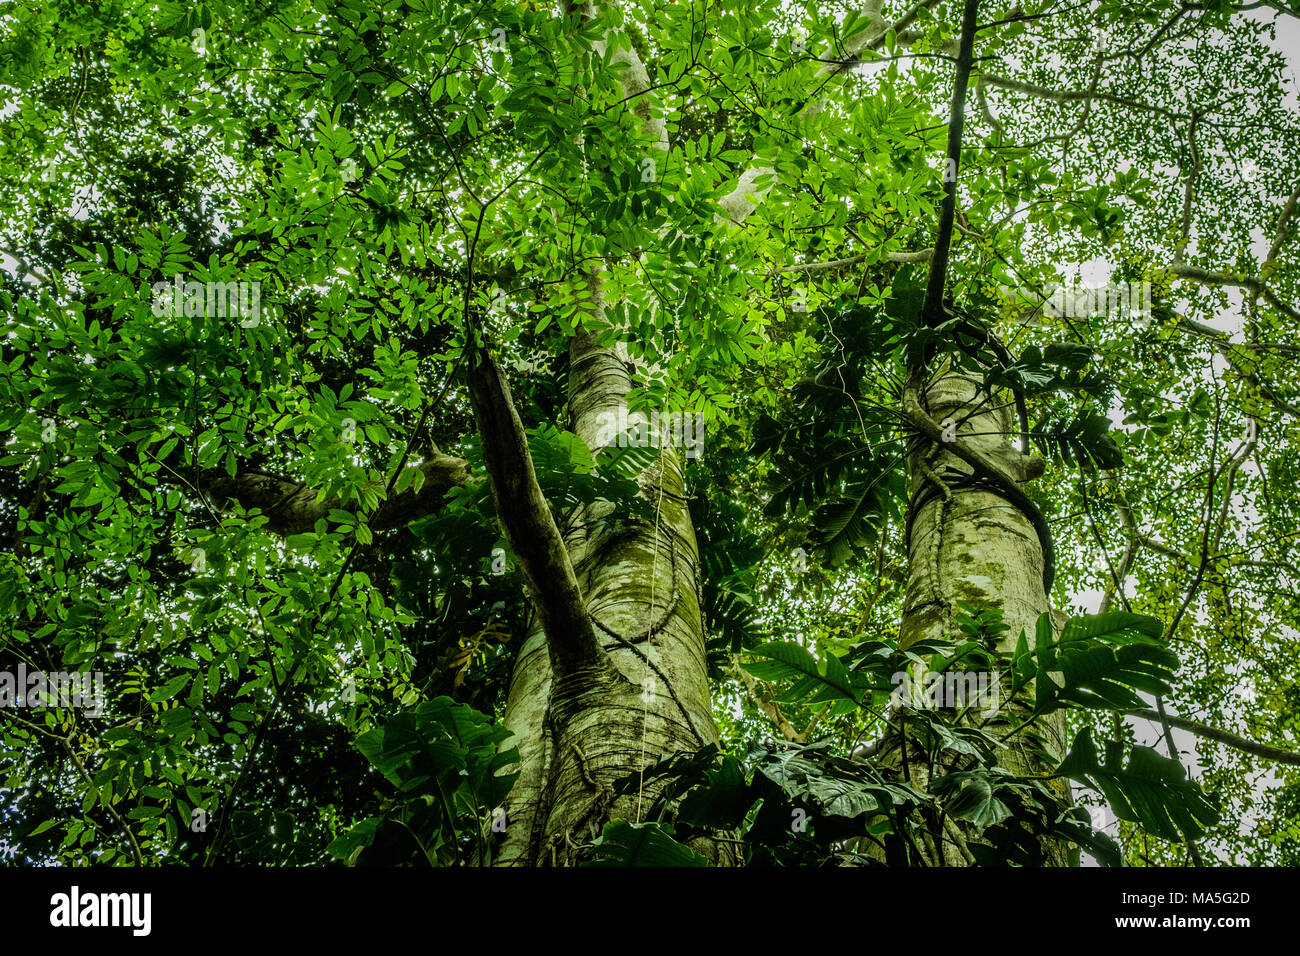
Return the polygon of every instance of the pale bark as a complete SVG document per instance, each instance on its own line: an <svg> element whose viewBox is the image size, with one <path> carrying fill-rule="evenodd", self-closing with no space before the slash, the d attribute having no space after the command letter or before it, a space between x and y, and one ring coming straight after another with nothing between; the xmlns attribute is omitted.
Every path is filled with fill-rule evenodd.
<svg viewBox="0 0 1300 956"><path fill-rule="evenodd" d="M611 514L608 504L587 508L565 542L586 604L597 624L597 638L624 680L596 686L556 682L546 642L555 638L538 630L527 638L515 663L505 721L521 754L520 777L509 800L507 834L496 859L500 865L566 864L583 860L591 837L612 816L640 820L652 792L616 798L610 784L669 753L695 750L718 739L710 711L698 551L685 497L679 456L673 448L663 448L656 464L641 474L642 493L656 505L653 522ZM608 416L624 421L631 382L630 364L620 350L600 346L589 333L580 331L570 342L570 407L573 431L594 448ZM620 50L617 57L628 65L621 83L656 150L668 149L666 129L647 99L649 77L634 50ZM721 216L739 226L769 189L758 182L770 169L752 168L742 172L737 188L720 200ZM878 23L880 4L873 1L868 10L873 25L847 43L850 55L882 43L886 30ZM586 277L594 328L605 327L600 270ZM726 844L700 839L695 847L719 864L733 861ZM934 0L926 0L895 25L900 29ZM822 74L841 73L847 63L830 65ZM821 107L817 100L805 109L810 115ZM959 521L952 533L965 533Z"/></svg>
<svg viewBox="0 0 1300 956"><path fill-rule="evenodd" d="M521 753L520 778L509 800L507 836L497 859L501 865L565 865L589 856L589 841L610 818L642 819L658 788L647 784L643 793L616 797L611 784L670 754L719 742L710 704L700 592L700 560L684 492L680 459L675 449L663 447L657 462L641 475L642 494L655 504L654 520L619 516L607 502L587 508L565 542L599 642L622 679L611 683L581 682L557 683L543 633L530 634L515 662L505 720ZM630 371L613 350L599 346L589 333L578 333L570 343L572 430L592 447L599 443L605 414L626 413ZM710 840L699 840L695 848L717 862L730 862L730 853ZM598 277L592 277L596 309L602 309ZM629 423L643 421L645 416L630 414Z"/></svg>
<svg viewBox="0 0 1300 956"><path fill-rule="evenodd" d="M1020 486L1043 471L1043 463L1012 448L1012 406L1009 396L982 393L978 377L944 371L924 391L920 410L930 421L950 419L957 424L955 442L919 435L909 458L909 497L912 512L908 546L909 572L900 632L900 646L907 647L924 640L951 640L959 636L957 600L1002 608L1008 630L997 651L1009 657L1022 630L1032 638L1039 615L1051 609L1044 588L1044 552L1037 524L1014 500L1025 494ZM917 847L925 865L971 865L968 845L976 839L965 827L946 822L941 840L935 835ZM905 737L896 720L878 750L883 765L908 776L912 784L923 789L930 783L923 756L909 743L905 762L902 748ZM1039 757L1023 731L1010 740L1010 750L1002 752L999 764L1014 773L1042 773L1054 764ZM1050 719L1040 725L1041 741L1052 755L1064 754L1063 723ZM1001 735L1025 715L1022 709L1011 710L1003 699L1001 712L983 729ZM1044 846L1052 863L1067 863L1064 847L1054 843ZM1063 800L1069 797L1065 786L1053 783ZM1059 629L1064 617L1054 613L1053 620ZM1014 483L1019 496L1006 485Z"/></svg>
<svg viewBox="0 0 1300 956"><path fill-rule="evenodd" d="M698 550L685 496L680 457L674 448L663 447L655 464L641 473L641 493L655 504L654 521L618 515L608 502L584 508L565 544L598 641L621 679L611 681L557 680L548 644L556 637L540 627L528 636L516 660L504 720L520 753L520 777L509 798L507 834L498 854L499 865L565 865L590 856L589 842L612 817L639 821L659 788L651 784L633 796L616 797L611 785L669 753L697 750L718 740L710 706ZM594 450L607 438L607 421L644 422L644 415L626 413L632 381L625 349L602 347L591 333L582 329L570 340L570 409L572 430ZM614 58L625 65L619 80L656 152L669 149L666 127L648 97L649 76L634 49L620 48ZM584 275L591 328L606 327L601 271ZM694 847L718 864L732 861L726 845L700 839ZM586 5L583 16L593 18L596 8ZM597 44L602 53L612 37Z"/></svg>
<svg viewBox="0 0 1300 956"><path fill-rule="evenodd" d="M472 356L469 375L470 395L498 517L507 541L518 562L540 628L547 636L548 662L562 683L585 689L617 684L617 678L600 647L572 564L550 510L538 484L521 419L516 411L506 379L487 351L482 349Z"/></svg>

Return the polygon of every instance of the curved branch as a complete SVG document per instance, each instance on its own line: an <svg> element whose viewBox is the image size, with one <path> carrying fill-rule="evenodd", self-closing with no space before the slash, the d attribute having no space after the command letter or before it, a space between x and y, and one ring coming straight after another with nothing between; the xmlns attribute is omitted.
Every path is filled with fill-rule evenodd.
<svg viewBox="0 0 1300 956"><path fill-rule="evenodd" d="M318 520L327 518L330 511L336 509L355 512L357 503L341 504L337 495L318 502L318 491L301 483L273 475L254 471L242 472L232 477L218 467L200 473L198 487L208 495L236 500L248 511L258 510L268 517L268 529L284 536L311 531ZM450 489L471 484L468 461L435 451L432 458L418 466L425 479L418 491L412 488L382 501L368 520L370 531L380 531L400 527L441 509ZM384 483L377 483L375 487L382 490Z"/></svg>
<svg viewBox="0 0 1300 956"><path fill-rule="evenodd" d="M488 351L480 346L474 350L468 375L471 401L482 447L483 458L505 538L515 556L545 635L552 666L558 679L578 677L613 679L618 676L596 635L567 550L538 483L523 427L505 378Z"/></svg>
<svg viewBox="0 0 1300 956"><path fill-rule="evenodd" d="M1189 119L1191 115L1174 112L1155 105L1104 92L1087 90L1056 90L986 72L982 77L982 81L988 85L1009 91L1037 97L1061 104L1069 102L1088 101L1094 99L1138 110L1150 111L1172 119Z"/></svg>
<svg viewBox="0 0 1300 956"><path fill-rule="evenodd" d="M1201 737L1225 744L1239 750L1280 763L1296 766L1300 766L1300 754L1256 742L1202 723L1173 715L1165 715L1169 725L1185 730ZM1120 710L1119 713L1159 722L1162 716L1153 709L1134 708Z"/></svg>

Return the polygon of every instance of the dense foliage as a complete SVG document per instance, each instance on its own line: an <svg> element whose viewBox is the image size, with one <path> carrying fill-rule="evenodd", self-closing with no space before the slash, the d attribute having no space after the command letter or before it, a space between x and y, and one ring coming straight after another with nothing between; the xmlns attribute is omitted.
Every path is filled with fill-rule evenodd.
<svg viewBox="0 0 1300 956"><path fill-rule="evenodd" d="M1267 16L1213 3L983 4L962 161L947 321L936 331L916 321L946 171L942 160L960 4L885 5L889 30L847 70L827 71L869 22L847 3L598 3L588 14L530 1L278 0L203 2L21 0L0 11L0 311L0 668L103 674L103 710L0 707L0 845L13 863L488 864L513 757L500 722L512 661L533 614L497 523L462 373L469 327L482 332L507 370L541 487L561 528L593 500L645 516L636 478L655 448L590 449L568 431L566 340L586 310L578 274L603 264L609 340L625 343L644 409L702 415L706 440L687 470L722 747L646 761L669 784L643 815L589 835L601 864L694 864L693 833L730 831L752 865L865 864L870 846L906 866L918 822L957 818L984 829L977 863L1038 863L1039 834L1061 836L1101 863L1299 864L1300 782L1295 768L1204 738L1181 754L1120 713L1155 706L1285 751L1300 739L1296 586L1300 317L1296 310L1297 90ZM914 665L957 672L986 665L1000 610L974 606L946 645L898 647L909 510L903 467L909 435L894 412L907 366L919 357L973 370L1023 397L1025 438L1049 463L1031 490L1056 543L1049 596L1072 620L1024 635L1000 693L1026 692L1025 724L1067 710L1074 744L1049 777L1008 776L980 724L922 706L907 713L945 777L924 793L872 763L893 675ZM1149 310L1049 307L1082 266L1084 282L1150 284ZM242 502L231 486L260 476L313 498L299 523ZM471 476L437 510L418 506L426 462L444 452L467 460ZM257 284L258 304L216 312L185 294L185 282ZM770 169L743 228L718 215L718 202L750 167ZM623 95L619 49L636 49L653 81L643 98ZM640 122L647 110L666 122L672 149L657 150ZM1107 814L1064 807L1065 780Z"/></svg>

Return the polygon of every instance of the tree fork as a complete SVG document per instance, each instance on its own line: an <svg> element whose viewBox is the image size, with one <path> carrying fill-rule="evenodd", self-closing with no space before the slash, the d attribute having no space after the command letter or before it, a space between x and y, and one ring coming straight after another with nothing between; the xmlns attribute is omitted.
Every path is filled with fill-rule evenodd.
<svg viewBox="0 0 1300 956"><path fill-rule="evenodd" d="M570 558L536 478L523 427L503 374L485 347L473 346L468 373L470 396L498 517L508 544L518 561L529 596L538 613L554 672L562 681L577 678L613 683L618 676L597 639Z"/></svg>

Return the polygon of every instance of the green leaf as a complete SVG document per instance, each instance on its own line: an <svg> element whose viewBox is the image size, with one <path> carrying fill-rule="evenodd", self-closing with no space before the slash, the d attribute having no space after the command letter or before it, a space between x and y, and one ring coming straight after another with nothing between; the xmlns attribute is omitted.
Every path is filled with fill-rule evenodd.
<svg viewBox="0 0 1300 956"><path fill-rule="evenodd" d="M1011 812L1007 805L998 797L987 773L976 771L949 773L934 781L932 790L939 795L951 794L944 805L949 815L955 818L967 820L982 828L992 826L1010 817Z"/></svg>
<svg viewBox="0 0 1300 956"><path fill-rule="evenodd" d="M190 674L182 674L170 680L150 696L150 703L158 703L170 699L175 696L192 680Z"/></svg>
<svg viewBox="0 0 1300 956"><path fill-rule="evenodd" d="M825 552L827 565L837 566L845 562L857 549L872 543L878 535L880 527L890 515L890 505L901 490L901 477L898 471L883 462L876 462L881 469L857 480L837 498L821 506L813 517L813 533L809 539L812 544Z"/></svg>
<svg viewBox="0 0 1300 956"><path fill-rule="evenodd" d="M1113 611L1105 614L1080 616L1069 619L1062 630L1061 643L1084 639L1094 639L1118 642L1146 639L1158 640L1163 634L1163 626L1158 618L1121 611Z"/></svg>
<svg viewBox="0 0 1300 956"><path fill-rule="evenodd" d="M360 821L334 839L326 848L327 853L339 860L350 861L357 851L372 844L380 827L385 820L381 817L369 817Z"/></svg>
<svg viewBox="0 0 1300 956"><path fill-rule="evenodd" d="M355 744L371 763L402 793L450 793L464 785L482 806L495 807L502 803L518 775L502 773L503 768L519 759L516 748L498 752L498 745L511 736L507 730L493 724L483 715L446 697L440 697L399 714L381 727L359 736Z"/></svg>
<svg viewBox="0 0 1300 956"><path fill-rule="evenodd" d="M770 681L792 679L799 681L796 687L802 696L811 691L816 691L810 699L814 702L844 699L860 704L860 697L845 666L834 655L820 662L806 649L792 642L768 642L754 649L753 654L766 659L742 664L744 668L759 679Z"/></svg>
<svg viewBox="0 0 1300 956"><path fill-rule="evenodd" d="M1067 622L1057 643L1044 642L1042 634L1036 652L1038 660L1037 706L1044 711L1052 710L1062 701L1086 707L1120 709L1145 707L1141 692L1162 696L1169 695L1179 662L1177 655L1159 642L1163 630L1157 618L1123 612L1074 618Z"/></svg>
<svg viewBox="0 0 1300 956"><path fill-rule="evenodd" d="M1054 773L1092 786L1102 792L1119 818L1139 824L1151 834L1173 842L1199 839L1208 827L1218 823L1220 814L1194 781L1187 779L1186 770L1179 761L1162 756L1152 748L1128 745L1115 741L1107 742L1106 760L1100 761L1089 728L1083 728L1076 737L1073 747ZM1127 765L1122 763L1126 746L1129 758Z"/></svg>
<svg viewBox="0 0 1300 956"><path fill-rule="evenodd" d="M601 835L595 842L597 858L583 865L597 867L701 867L709 865L707 859L673 839L673 829L669 826L653 823L632 824L625 820L615 819L605 825Z"/></svg>

